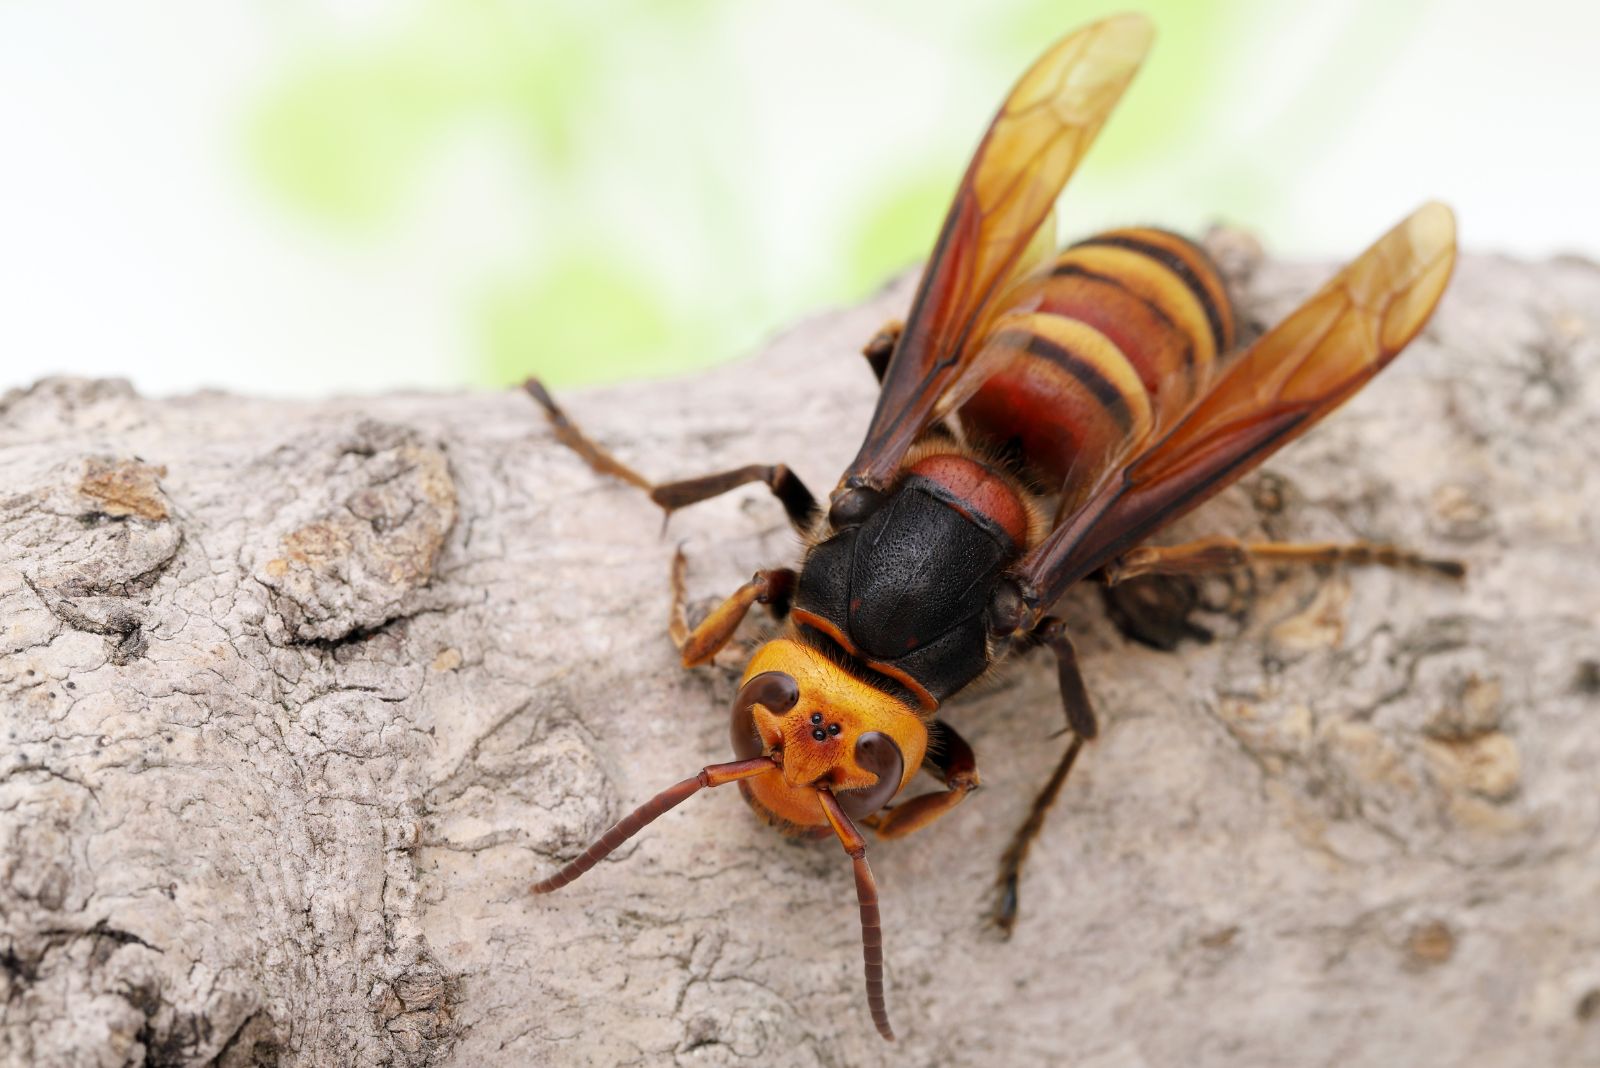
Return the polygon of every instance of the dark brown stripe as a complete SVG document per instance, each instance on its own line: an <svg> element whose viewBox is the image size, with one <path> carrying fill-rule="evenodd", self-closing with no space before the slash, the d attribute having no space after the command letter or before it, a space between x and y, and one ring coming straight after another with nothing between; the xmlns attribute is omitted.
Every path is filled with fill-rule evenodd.
<svg viewBox="0 0 1600 1068"><path fill-rule="evenodd" d="M798 626L797 635L804 644L825 654L839 667L858 680L909 706L918 706L930 712L938 707L938 702L926 688L905 672L875 663L869 663L851 648L842 630L829 620L803 609L795 609L791 616Z"/></svg>
<svg viewBox="0 0 1600 1068"><path fill-rule="evenodd" d="M995 339L1013 344L1030 354L1044 358L1076 378L1100 403L1116 422L1120 430L1125 434L1132 430L1133 420L1124 395L1094 365L1063 346L1038 334L1020 330L1008 330L1000 333Z"/></svg>
<svg viewBox="0 0 1600 1068"><path fill-rule="evenodd" d="M1155 302L1129 288L1122 280L1072 263L1059 263L1051 270L1051 276L1080 278L1113 286L1145 306L1169 331L1183 338L1183 358L1185 370L1192 383L1194 374L1194 344L1191 335L1174 321L1164 308Z"/></svg>
<svg viewBox="0 0 1600 1068"><path fill-rule="evenodd" d="M1096 246L1120 248L1138 253L1157 262L1178 277L1197 299L1205 313L1213 338L1218 360L1226 355L1225 332L1221 310L1213 299L1208 288L1188 262L1174 252L1155 244L1130 237L1118 235L1101 235L1076 243L1073 247Z"/></svg>

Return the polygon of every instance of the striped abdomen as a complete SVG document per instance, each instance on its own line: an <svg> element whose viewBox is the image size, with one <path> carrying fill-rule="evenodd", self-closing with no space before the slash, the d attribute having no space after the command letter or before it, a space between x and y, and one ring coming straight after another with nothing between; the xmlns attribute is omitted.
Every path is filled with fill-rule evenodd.
<svg viewBox="0 0 1600 1068"><path fill-rule="evenodd" d="M1133 228L1099 234L1062 251L1050 264L1019 282L1002 303L1008 310L991 324L986 344L1012 349L1011 358L961 409L962 426L977 436L1019 449L1031 469L1071 496L1139 442L1169 426L1215 379L1235 343L1232 306L1216 266L1202 250L1180 236L1156 229Z"/></svg>

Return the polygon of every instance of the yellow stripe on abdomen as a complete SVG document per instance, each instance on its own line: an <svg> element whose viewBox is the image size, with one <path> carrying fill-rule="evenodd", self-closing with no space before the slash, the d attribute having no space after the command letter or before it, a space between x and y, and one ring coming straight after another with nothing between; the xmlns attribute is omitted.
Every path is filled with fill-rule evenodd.
<svg viewBox="0 0 1600 1068"><path fill-rule="evenodd" d="M1141 253L1161 263L1194 292L1204 308L1219 353L1227 357L1236 342L1232 303L1218 267L1205 250L1195 243L1177 234L1156 228L1138 227L1108 231L1089 238L1079 244L1121 247Z"/></svg>
<svg viewBox="0 0 1600 1068"><path fill-rule="evenodd" d="M1070 481L1074 471L1098 470L1133 443L1144 440L1153 426L1151 397L1132 362L1113 340L1084 322L1058 315L1036 313L1004 317L996 323L986 344L1009 350L1006 362L961 409L962 425L994 442L1018 448L1030 466L1059 484Z"/></svg>
<svg viewBox="0 0 1600 1068"><path fill-rule="evenodd" d="M1151 228L1130 228L1097 235L1061 251L1053 261L1013 286L1003 304L1018 311L1001 315L986 327L985 350L973 358L1000 367L961 409L962 425L991 444L1017 451L1030 469L1070 497L1144 442L1170 428L1215 381L1234 343L1234 317L1220 273L1201 249L1177 235Z"/></svg>
<svg viewBox="0 0 1600 1068"><path fill-rule="evenodd" d="M1190 399L1210 381L1219 351L1206 308L1197 293L1163 264L1140 252L1127 248L1108 245L1083 244L1064 250L1054 263L1053 272L1062 273L1079 270L1115 280L1126 290L1159 311L1186 340L1192 360L1186 399Z"/></svg>

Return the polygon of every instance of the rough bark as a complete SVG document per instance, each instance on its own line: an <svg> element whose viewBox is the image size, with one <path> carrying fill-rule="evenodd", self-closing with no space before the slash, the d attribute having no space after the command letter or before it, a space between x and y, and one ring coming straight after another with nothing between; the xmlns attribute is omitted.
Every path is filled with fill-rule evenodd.
<svg viewBox="0 0 1600 1068"><path fill-rule="evenodd" d="M1469 256L1426 336L1347 409L1173 532L1393 540L1466 560L1466 583L1377 571L1269 569L1204 587L1215 642L1161 655L1121 638L1088 588L1063 605L1104 723L1033 854L1018 939L1000 944L981 922L996 857L1063 744L1051 665L1025 660L949 713L978 749L985 788L930 832L869 848L884 900L895 1048L875 1037L863 1006L851 870L835 843L795 844L757 824L731 789L696 798L569 890L534 900L525 888L652 792L728 754L725 715L740 657L685 674L665 636L668 558L684 542L692 597L702 605L797 551L777 505L755 488L681 513L668 531L640 493L585 470L520 395L392 396L300 403L211 394L147 400L120 382L51 379L0 399L0 1062L11 1064L612 1064L1572 1065L1600 1063L1600 580L1600 269ZM806 322L750 360L690 379L569 395L572 412L620 456L662 476L782 459L824 492L848 458L874 398L870 374L852 350L905 301L904 283L866 306ZM1318 268L1268 266L1247 287L1247 314L1275 320L1316 282Z"/></svg>

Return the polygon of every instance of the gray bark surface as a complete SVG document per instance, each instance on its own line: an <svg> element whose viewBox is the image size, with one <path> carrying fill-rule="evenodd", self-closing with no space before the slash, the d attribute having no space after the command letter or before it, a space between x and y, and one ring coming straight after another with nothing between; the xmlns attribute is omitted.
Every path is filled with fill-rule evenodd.
<svg viewBox="0 0 1600 1068"><path fill-rule="evenodd" d="M977 749L985 788L929 832L868 848L882 890L895 1047L876 1038L864 1009L852 874L836 843L796 844L757 824L731 788L696 797L569 889L535 900L525 890L653 792L729 755L725 713L742 661L731 649L710 669L684 673L665 634L670 554L686 545L692 606L703 610L762 566L793 562L799 545L759 486L678 514L668 531L639 492L596 476L556 442L526 397L511 392L287 402L213 394L147 400L120 382L50 379L0 398L0 1059L14 1065L974 1065L1594 1065L1600 1061L1600 268L1467 257L1435 323L1396 365L1328 422L1164 537L1381 538L1467 561L1466 583L1370 569L1266 569L1204 586L1217 641L1164 655L1127 642L1086 587L1062 604L1105 727L1077 768L1029 863L1018 938L1001 944L982 923L997 855L1060 753L1061 713L1047 656L1021 661L947 711ZM824 493L855 449L875 391L855 348L906 299L904 282L867 305L804 322L754 358L692 378L567 395L570 412L622 458L661 478L781 459ZM1248 316L1273 322L1319 281L1321 268L1266 265L1243 294Z"/></svg>

